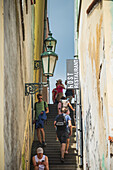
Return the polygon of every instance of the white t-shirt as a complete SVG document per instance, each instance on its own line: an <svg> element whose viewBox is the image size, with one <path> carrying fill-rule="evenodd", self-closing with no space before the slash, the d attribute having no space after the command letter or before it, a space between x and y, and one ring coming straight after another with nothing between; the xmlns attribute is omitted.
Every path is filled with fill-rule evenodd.
<svg viewBox="0 0 113 170"><path fill-rule="evenodd" d="M58 104L58 114L61 114L61 107L66 108L68 107L69 101L65 99L62 99ZM70 112L68 108L67 114L70 114Z"/></svg>
<svg viewBox="0 0 113 170"><path fill-rule="evenodd" d="M69 101L64 99L63 101L63 98L61 102L63 103L63 108L64 108L68 107Z"/></svg>
<svg viewBox="0 0 113 170"><path fill-rule="evenodd" d="M38 161L42 162L43 159L45 162L45 155L43 155L43 156L40 160L37 156L36 154L35 156L35 160L38 164ZM45 166L43 165L39 165L39 170L44 170Z"/></svg>

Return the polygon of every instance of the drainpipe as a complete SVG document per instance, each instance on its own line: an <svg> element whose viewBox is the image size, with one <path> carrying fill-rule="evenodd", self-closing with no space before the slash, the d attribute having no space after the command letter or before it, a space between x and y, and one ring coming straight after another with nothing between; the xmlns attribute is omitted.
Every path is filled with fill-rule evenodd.
<svg viewBox="0 0 113 170"><path fill-rule="evenodd" d="M43 43L45 39L46 39L46 35L47 21L47 0L45 0L45 4L44 15L44 28ZM40 82L42 83L42 75L43 77L42 73L43 75L42 69L41 67L40 72ZM41 85L39 89L39 92L42 93L42 84ZM44 42L43 45L43 53L45 50Z"/></svg>
<svg viewBox="0 0 113 170"><path fill-rule="evenodd" d="M78 90L77 88L75 93L76 93L75 97L76 95L76 151L78 155L79 159L78 158L79 162L79 166L82 167L83 165L83 156L82 152L83 154L82 135L82 118L81 111L80 96L81 98L80 91L80 86ZM74 2L75 12L74 19L75 23L74 27L75 25L74 31L75 29L74 34L74 47L75 45L74 54L75 52L74 57L76 59L78 59L78 28L77 30L78 26L78 23L79 9L80 0L75 0ZM79 83L80 85L80 82Z"/></svg>
<svg viewBox="0 0 113 170"><path fill-rule="evenodd" d="M74 3L74 10L75 8L74 19L75 24L74 27L75 27L74 30L75 30L74 33L74 39L75 37L74 42L75 49L74 50L75 56L73 57L78 58L78 33L77 29L78 19L78 0L75 0Z"/></svg>
<svg viewBox="0 0 113 170"><path fill-rule="evenodd" d="M74 44L75 48L74 51L75 54L74 58L77 59L78 59L78 39L77 24L77 20L78 16L77 18L78 14L78 0L75 0L74 3L74 7L75 11L74 15L75 13L74 18L74 23L75 21L74 30ZM76 104L75 102L76 108L76 151L78 155L78 118L77 103L77 97L76 99L77 95L77 90L75 90L75 95L76 93L75 98Z"/></svg>

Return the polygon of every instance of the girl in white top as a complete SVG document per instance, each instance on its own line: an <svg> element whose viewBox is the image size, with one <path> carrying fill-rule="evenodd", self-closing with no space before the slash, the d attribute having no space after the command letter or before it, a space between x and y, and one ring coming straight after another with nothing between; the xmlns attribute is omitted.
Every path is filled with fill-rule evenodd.
<svg viewBox="0 0 113 170"><path fill-rule="evenodd" d="M70 112L68 106L74 111L75 111L75 110L70 103L65 97L62 97L58 104L58 114L61 114L61 109L64 108L64 109L67 108L67 110L66 114L68 114L69 116Z"/></svg>
<svg viewBox="0 0 113 170"><path fill-rule="evenodd" d="M34 170L49 170L49 168L48 157L45 155L43 155L43 150L40 146L38 149L37 147L37 155L33 156L32 161L34 166Z"/></svg>

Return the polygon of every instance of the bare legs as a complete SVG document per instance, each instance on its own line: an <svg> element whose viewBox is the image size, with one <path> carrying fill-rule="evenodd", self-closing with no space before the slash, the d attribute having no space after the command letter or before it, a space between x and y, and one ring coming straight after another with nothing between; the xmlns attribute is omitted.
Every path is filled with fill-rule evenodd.
<svg viewBox="0 0 113 170"><path fill-rule="evenodd" d="M42 141L43 139L44 143L45 141L45 133L43 128L37 128L37 136L40 143L42 143ZM41 139L41 136L40 131L42 133L42 140Z"/></svg>
<svg viewBox="0 0 113 170"><path fill-rule="evenodd" d="M66 153L68 153L69 145L70 139L68 137L66 147Z"/></svg>
<svg viewBox="0 0 113 170"><path fill-rule="evenodd" d="M64 158L64 156L66 145L67 144L63 143L61 145L61 158Z"/></svg>

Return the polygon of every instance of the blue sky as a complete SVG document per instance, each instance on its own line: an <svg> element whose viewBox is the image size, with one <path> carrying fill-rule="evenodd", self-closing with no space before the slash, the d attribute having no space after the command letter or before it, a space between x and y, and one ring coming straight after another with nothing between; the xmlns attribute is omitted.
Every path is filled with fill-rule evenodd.
<svg viewBox="0 0 113 170"><path fill-rule="evenodd" d="M54 76L50 78L50 97L52 96L51 93L52 89L56 87L55 86L56 80L61 79L62 79L63 83L64 84L66 77L66 59L73 59L74 53L74 0L48 0L48 13L50 29L53 35L52 35L57 41L56 49L55 53L59 54L58 55L58 58L55 69ZM50 99L51 104L52 103L52 99Z"/></svg>

